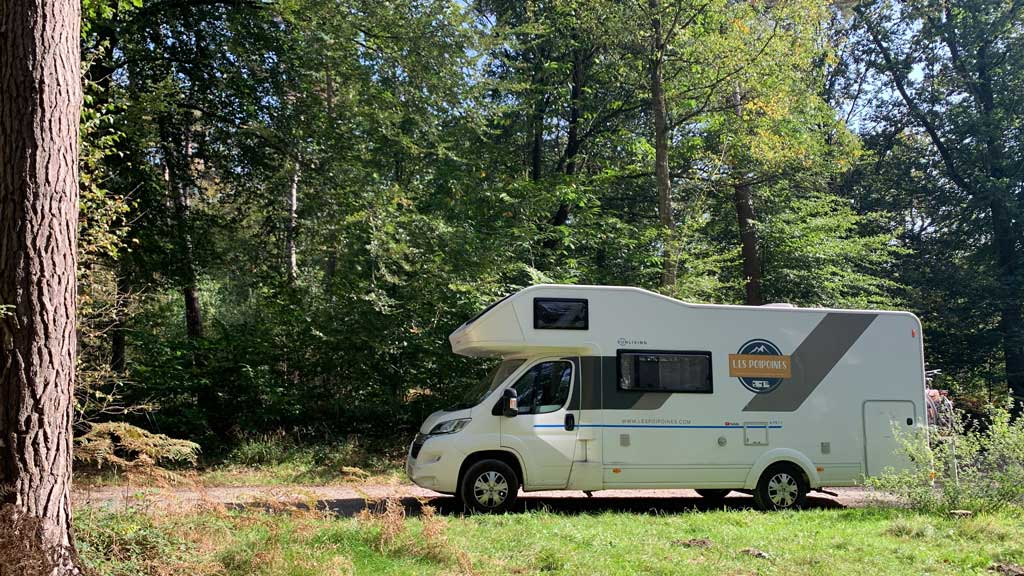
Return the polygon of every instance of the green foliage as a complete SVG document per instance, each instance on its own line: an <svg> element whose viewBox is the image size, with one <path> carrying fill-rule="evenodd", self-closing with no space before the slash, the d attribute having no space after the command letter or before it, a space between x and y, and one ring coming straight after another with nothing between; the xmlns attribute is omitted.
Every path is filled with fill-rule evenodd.
<svg viewBox="0 0 1024 576"><path fill-rule="evenodd" d="M108 467L130 474L149 476L173 477L173 473L165 469L161 465L196 464L200 449L199 445L190 441L176 439L160 434L154 434L135 426L122 422L93 423L87 432L75 438L74 459L81 463L94 466L98 469Z"/></svg>
<svg viewBox="0 0 1024 576"><path fill-rule="evenodd" d="M870 486L896 495L900 500L917 509L929 511L943 511L955 509L982 510L995 510L1007 507L1019 508L1024 506L1024 423L1021 419L1011 420L1008 403L989 407L984 422L970 421L961 412L954 432L948 437L934 430L929 438L919 435L903 438L903 451L914 465L908 470L897 472L891 470L879 477L867 480Z"/></svg>
<svg viewBox="0 0 1024 576"><path fill-rule="evenodd" d="M659 221L654 180L648 77L652 9L611 2L561 1L543 4L391 0L387 2L292 0L286 2L157 6L112 0L84 6L88 108L83 117L83 251L80 422L118 420L202 443L208 454L228 454L233 444L279 430L302 437L407 436L429 412L450 405L487 366L451 354L446 336L486 305L526 285L542 282L635 285L698 302L740 303L745 295L733 192L738 184L751 187L766 299L809 305L876 307L916 305L901 263L913 257L895 240L903 230L897 205L851 204L838 194L853 167L863 169L869 156L826 98L824 86L837 49L827 34L828 11L808 0L759 4L665 2L656 9L665 22L677 22L664 51L676 230L670 237ZM680 264L675 286L660 286L666 253ZM183 311L194 295L199 300L186 327ZM878 191L896 176L871 184Z"/></svg>

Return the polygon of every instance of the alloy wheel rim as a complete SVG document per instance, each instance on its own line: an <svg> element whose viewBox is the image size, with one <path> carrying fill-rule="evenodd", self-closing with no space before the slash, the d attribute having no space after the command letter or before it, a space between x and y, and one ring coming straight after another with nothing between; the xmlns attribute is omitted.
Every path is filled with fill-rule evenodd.
<svg viewBox="0 0 1024 576"><path fill-rule="evenodd" d="M507 499L509 491L509 486L507 481L503 475L496 471L487 471L478 476L474 484L473 491L476 501L481 505L489 508L493 508L499 506Z"/></svg>
<svg viewBox="0 0 1024 576"><path fill-rule="evenodd" d="M798 485L793 477L787 473L778 473L771 478L768 484L768 492L769 498L774 505L783 508L792 506L796 501L799 491Z"/></svg>

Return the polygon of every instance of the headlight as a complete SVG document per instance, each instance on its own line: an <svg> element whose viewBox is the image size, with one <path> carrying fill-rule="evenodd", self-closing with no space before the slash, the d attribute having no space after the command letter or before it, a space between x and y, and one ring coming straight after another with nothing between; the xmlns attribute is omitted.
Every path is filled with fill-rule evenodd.
<svg viewBox="0 0 1024 576"><path fill-rule="evenodd" d="M469 423L471 419L468 418L464 419L457 419L440 422L430 430L429 435L439 435L455 433L461 430Z"/></svg>

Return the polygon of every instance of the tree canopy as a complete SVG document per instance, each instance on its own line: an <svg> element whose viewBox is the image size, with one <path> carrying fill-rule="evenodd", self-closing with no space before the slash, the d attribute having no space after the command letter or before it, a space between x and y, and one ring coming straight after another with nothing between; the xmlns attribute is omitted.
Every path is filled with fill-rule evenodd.
<svg viewBox="0 0 1024 576"><path fill-rule="evenodd" d="M981 0L958 5L921 0L823 4L806 0L769 2L609 1L280 0L276 2L89 0L84 4L83 53L87 100L83 117L80 423L126 419L159 432L215 446L254 431L285 429L384 434L416 425L424 414L452 401L484 366L450 354L446 335L488 304L520 287L539 282L634 285L699 302L908 309L925 320L927 360L960 395L1024 388L1020 250L1022 25L1019 4Z"/></svg>

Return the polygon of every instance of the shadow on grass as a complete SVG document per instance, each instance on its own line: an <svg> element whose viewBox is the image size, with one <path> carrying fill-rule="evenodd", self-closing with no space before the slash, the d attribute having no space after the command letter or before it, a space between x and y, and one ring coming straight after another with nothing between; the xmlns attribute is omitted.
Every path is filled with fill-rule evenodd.
<svg viewBox="0 0 1024 576"><path fill-rule="evenodd" d="M699 497L664 497L650 496L628 497L546 497L521 495L511 513L542 511L565 515L594 514L606 512L617 512L654 515L679 514L717 510L745 510L754 508L753 497L736 493L718 502L711 502ZM466 514L466 510L459 500L452 496L439 496L431 498L404 497L400 499L408 517L421 515L423 505L433 506L439 515L456 516ZM340 518L353 517L364 509L379 506L376 502L360 498L317 500L316 507ZM846 507L830 498L808 496L806 509L842 509ZM254 505L236 504L228 506L237 509L250 508ZM306 505L298 505L300 509Z"/></svg>

